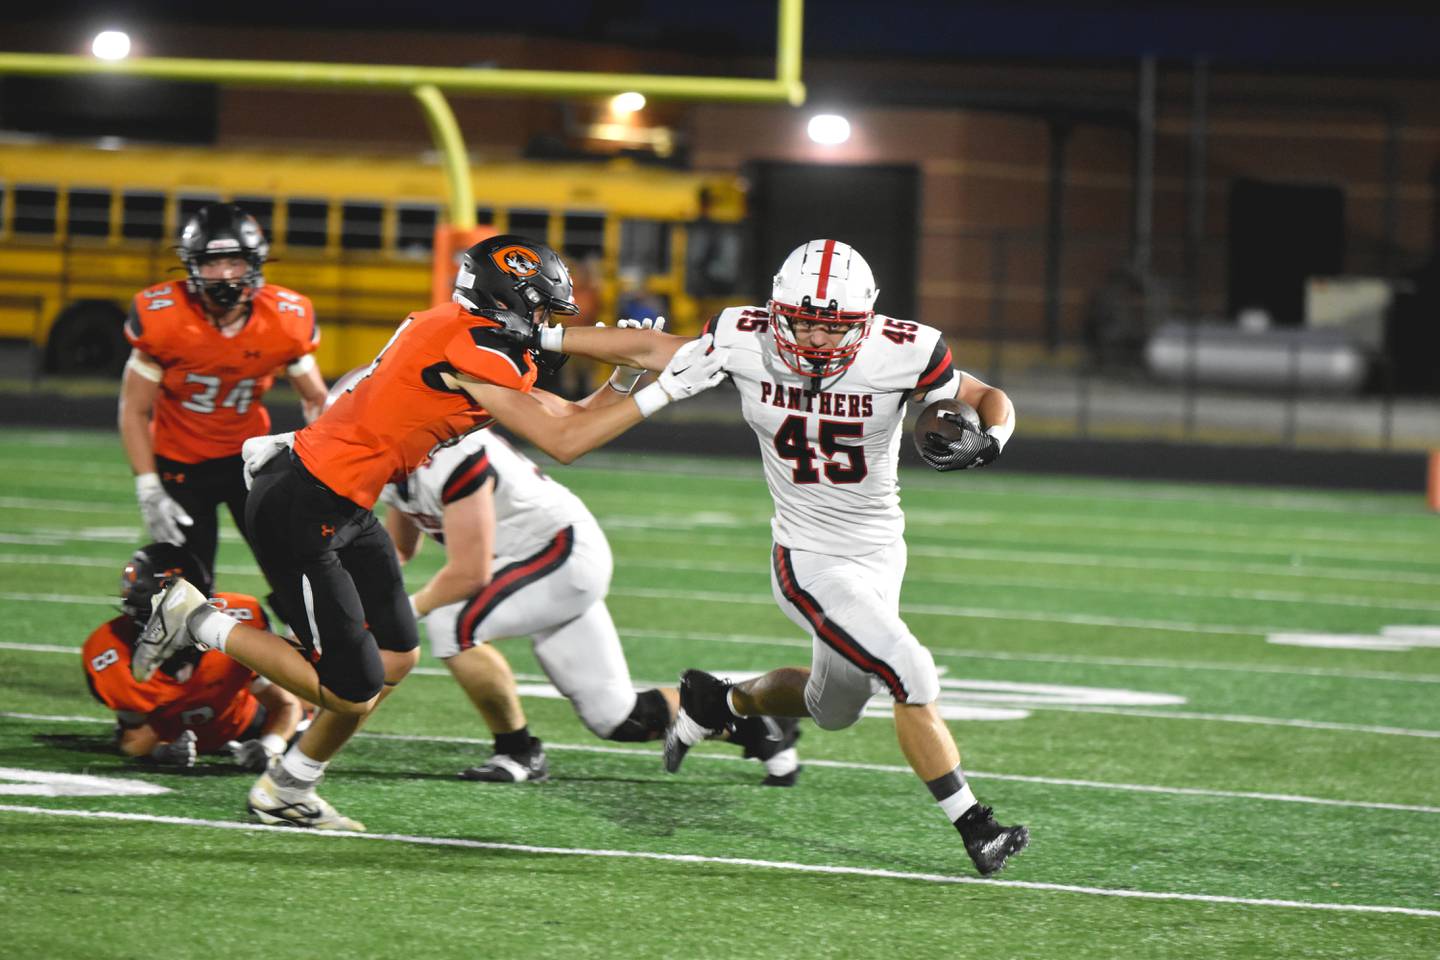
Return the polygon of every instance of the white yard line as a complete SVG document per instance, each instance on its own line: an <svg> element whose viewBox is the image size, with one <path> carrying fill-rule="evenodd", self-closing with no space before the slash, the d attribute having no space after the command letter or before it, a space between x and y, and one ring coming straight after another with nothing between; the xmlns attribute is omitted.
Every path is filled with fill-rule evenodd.
<svg viewBox="0 0 1440 960"><path fill-rule="evenodd" d="M907 548L910 556L957 560L993 561L1095 568L1174 572L1245 573L1307 579L1323 579L1362 583L1401 583L1440 587L1440 575L1393 568L1313 565L1299 556L1289 562L1263 563L1193 560L1165 557L1137 557L1121 555L1101 555L1085 552L1007 550L999 548L928 544L911 540ZM756 547L757 555L768 557L768 536L740 537L690 530L675 531L673 524L654 522L626 524L611 529L603 516L601 522L611 540L639 539L672 533L685 536L686 546Z"/></svg>
<svg viewBox="0 0 1440 960"><path fill-rule="evenodd" d="M1399 673L1382 671L1355 671L1336 668L1284 667L1256 664L1215 663L1147 658L1143 659L1076 655L1006 653L930 646L930 651L935 656L1015 662L1109 666L1188 671L1210 671L1269 674L1392 682L1440 683L1440 675ZM648 639L671 639L811 649L811 641L789 637L633 628L625 628L621 636Z"/></svg>
<svg viewBox="0 0 1440 960"><path fill-rule="evenodd" d="M1030 578L1013 578L960 575L950 577L912 573L906 576L906 584L933 584L967 586L988 586L1066 592L1084 592L1090 596L1113 595L1136 595L1248 601L1312 606L1337 606L1392 611L1440 612L1440 602L1411 599L1390 599L1332 594L1193 588L1174 585L1147 587L1086 582L1072 582ZM755 564L731 564L682 561L659 561L627 559L621 564L624 568L678 570L764 577L768 575L765 569ZM114 559L73 555L0 554L0 565L43 566L66 566L110 569L116 566ZM216 568L217 573L235 576L260 574L256 566L222 565Z"/></svg>
<svg viewBox="0 0 1440 960"><path fill-rule="evenodd" d="M377 834L305 830L248 823L111 811L61 809L6 804L0 806L0 812L23 815L182 826L272 834L288 837L324 838L335 841L368 841L537 855L641 860L693 865L717 865L835 876L847 876L944 884L975 884L1023 890L1119 898L1267 907L1344 913L1393 914L1440 919L1440 911L1387 905L1349 904L1123 889L971 877L819 864L627 850L555 847L400 834Z"/></svg>
<svg viewBox="0 0 1440 960"><path fill-rule="evenodd" d="M1280 627L1215 624L1023 610L1009 610L981 607L967 607L931 604L901 603L900 609L902 613L972 619L1058 623L1075 625L1217 635L1261 636L1284 631ZM756 594L725 593L704 591L620 587L611 589L610 595L639 598L770 606L774 604L773 598Z"/></svg>
<svg viewBox="0 0 1440 960"><path fill-rule="evenodd" d="M1178 787L1000 773L966 770L967 777L992 780L1121 792L1289 803L1307 805L1440 815L1440 806L1405 804L1377 801L1339 800L1290 794ZM602 743L574 744L546 741L546 748L558 752L574 752L633 757L656 763L659 759L658 749L614 746ZM494 742L487 738L360 732L357 738L387 741L455 744L489 750ZM801 758L804 766L914 776L909 767L901 765L815 759ZM113 724L113 720L93 717L61 715L52 716L15 712L0 712L0 718L55 723ZM750 763L744 757L701 752L690 755L705 761Z"/></svg>

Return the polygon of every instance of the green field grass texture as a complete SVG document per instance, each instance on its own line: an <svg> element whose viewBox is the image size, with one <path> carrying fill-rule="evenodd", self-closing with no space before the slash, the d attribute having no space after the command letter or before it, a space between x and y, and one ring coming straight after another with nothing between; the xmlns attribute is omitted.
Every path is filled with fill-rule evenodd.
<svg viewBox="0 0 1440 960"><path fill-rule="evenodd" d="M87 633L113 613L119 568L140 537L131 479L109 434L0 432L0 750L0 954L9 957L451 957L878 957L918 951L981 957L1431 958L1440 956L1440 523L1415 496L1008 476L1002 468L960 475L902 472L911 556L901 608L942 671L943 700L977 793L1006 821L1030 825L1033 845L994 880L976 878L955 834L901 760L884 706L845 732L803 727L801 782L792 790L759 788L762 769L717 743L699 746L676 776L663 773L657 745L598 742L549 689L524 637L500 643L521 681L532 729L547 742L553 781L509 788L461 783L454 772L489 753L489 736L458 689L429 655L335 763L323 793L372 832L348 838L254 827L243 810L250 777L216 756L187 773L164 773L113 754L107 713L87 693L76 651ZM637 685L669 683L688 665L738 675L808 661L808 641L772 603L767 571L769 501L755 461L602 454L550 471L584 498L609 533L617 563L610 601ZM264 594L264 584L238 536L226 528L216 578L222 588ZM109 792L79 797L55 788L54 775L91 776ZM1268 643L1282 634L1349 636L1337 647ZM406 573L413 589L439 564L432 544ZM166 792L118 796L117 778Z"/></svg>

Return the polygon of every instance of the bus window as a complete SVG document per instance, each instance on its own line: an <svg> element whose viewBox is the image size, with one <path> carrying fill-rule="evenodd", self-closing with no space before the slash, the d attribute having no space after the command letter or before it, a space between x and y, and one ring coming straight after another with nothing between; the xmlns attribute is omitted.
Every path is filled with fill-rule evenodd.
<svg viewBox="0 0 1440 960"><path fill-rule="evenodd" d="M102 190L87 190L71 188L68 193L67 234L71 237L106 237L109 233L109 220L110 192Z"/></svg>
<svg viewBox="0 0 1440 960"><path fill-rule="evenodd" d="M619 269L623 272L633 272L645 276L668 273L670 266L670 225L662 222L645 220L624 220L621 225L621 239L619 261Z"/></svg>
<svg viewBox="0 0 1440 960"><path fill-rule="evenodd" d="M477 206L476 211L476 222L477 226L484 226L494 224L494 212L493 208L484 206Z"/></svg>
<svg viewBox="0 0 1440 960"><path fill-rule="evenodd" d="M16 233L53 235L56 227L56 214L57 192L54 188L34 186L16 186L14 194L14 208L12 222L12 232Z"/></svg>
<svg viewBox="0 0 1440 960"><path fill-rule="evenodd" d="M267 198L248 196L237 196L233 198L233 202L245 211L256 218L267 239L271 238L273 233L272 229L274 209L274 200Z"/></svg>
<svg viewBox="0 0 1440 960"><path fill-rule="evenodd" d="M326 247L328 206L324 200L312 199L288 201L288 218L286 234L286 244L290 246L303 247Z"/></svg>
<svg viewBox="0 0 1440 960"><path fill-rule="evenodd" d="M437 218L436 208L432 206L410 205L397 205L397 219L395 245L397 253L408 256L427 256L432 249Z"/></svg>
<svg viewBox="0 0 1440 960"><path fill-rule="evenodd" d="M546 242L548 231L548 214L543 211L512 209L509 215L508 233L523 236L537 242Z"/></svg>
<svg viewBox="0 0 1440 960"><path fill-rule="evenodd" d="M176 226L177 236L191 217L203 207L219 200L218 195L201 193L183 193L178 196L178 218Z"/></svg>
<svg viewBox="0 0 1440 960"><path fill-rule="evenodd" d="M383 206L379 204L346 202L342 205L341 218L341 247L348 250L379 250L383 244L381 234Z"/></svg>
<svg viewBox="0 0 1440 960"><path fill-rule="evenodd" d="M164 230L164 196L160 194L127 192L123 194L123 209L121 234L124 238L152 240L163 238Z"/></svg>
<svg viewBox="0 0 1440 960"><path fill-rule="evenodd" d="M686 289L695 297L708 297L728 296L739 293L742 285L744 260L743 231L741 225L703 221L689 225L686 253Z"/></svg>
<svg viewBox="0 0 1440 960"><path fill-rule="evenodd" d="M567 213L564 217L564 236L563 251L569 257L580 261L593 256L601 256L603 249L604 216L597 214L573 214Z"/></svg>

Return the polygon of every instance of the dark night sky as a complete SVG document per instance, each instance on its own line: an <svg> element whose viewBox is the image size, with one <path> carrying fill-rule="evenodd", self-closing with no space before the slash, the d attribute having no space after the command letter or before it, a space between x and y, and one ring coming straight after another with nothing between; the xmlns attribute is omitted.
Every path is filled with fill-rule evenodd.
<svg viewBox="0 0 1440 960"><path fill-rule="evenodd" d="M1440 15L1411 13L1417 5L1380 0L1365 4L1263 0L1254 4L1225 0L1215 3L1096 2L1069 4L992 0L974 3L933 0L811 0L806 5L806 55L829 58L1109 60L1150 53L1166 58L1208 57L1219 63L1275 67L1324 66L1408 69L1440 67ZM140 0L58 0L26 17L94 24L134 25L160 17L170 22L263 24L374 29L428 29L475 33L523 33L672 49L768 55L774 52L775 0L727 0L717 3L688 3L683 0L547 0L539 4L436 0L351 0L343 5L263 0L215 2Z"/></svg>

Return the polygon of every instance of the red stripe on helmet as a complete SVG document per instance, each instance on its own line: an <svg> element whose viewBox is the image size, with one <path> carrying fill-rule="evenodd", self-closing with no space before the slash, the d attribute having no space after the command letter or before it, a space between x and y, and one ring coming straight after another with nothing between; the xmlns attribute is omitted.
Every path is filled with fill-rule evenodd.
<svg viewBox="0 0 1440 960"><path fill-rule="evenodd" d="M820 303L816 306L822 306L827 300L827 292L831 266L836 240L825 240L819 272L820 275L816 298Z"/></svg>

